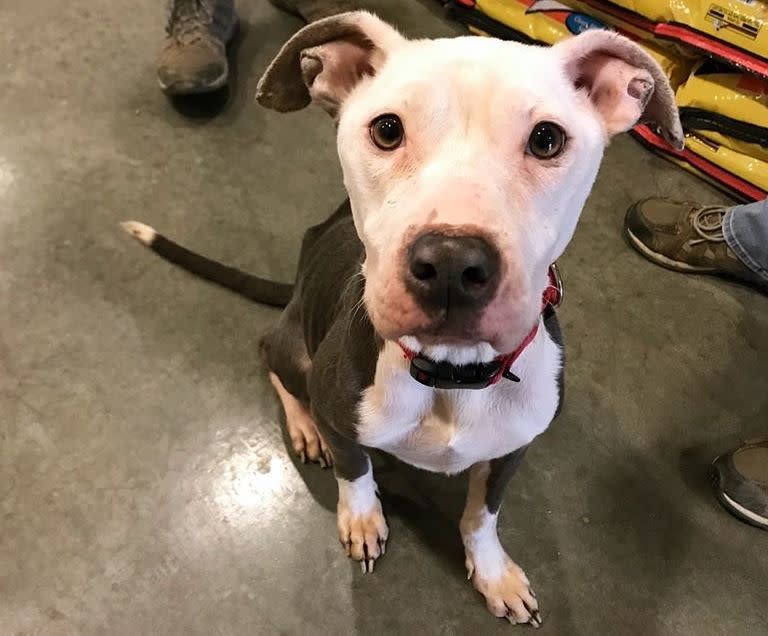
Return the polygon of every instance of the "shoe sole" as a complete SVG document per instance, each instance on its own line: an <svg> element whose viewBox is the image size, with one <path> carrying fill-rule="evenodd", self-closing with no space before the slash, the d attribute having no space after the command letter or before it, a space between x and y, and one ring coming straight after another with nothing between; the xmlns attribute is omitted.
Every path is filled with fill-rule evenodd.
<svg viewBox="0 0 768 636"><path fill-rule="evenodd" d="M170 85L166 85L158 79L158 84L160 88L166 95L173 96L195 95L213 92L223 87L227 82L229 72L228 68L224 73L209 83L204 85L186 85L182 83L175 83Z"/></svg>
<svg viewBox="0 0 768 636"><path fill-rule="evenodd" d="M717 466L722 456L718 456L710 466L710 474L712 483L715 489L718 500L723 507L731 514L740 520L761 529L768 530L768 518L754 512L746 508L733 499L724 492L721 485L722 481L721 473Z"/></svg>
<svg viewBox="0 0 768 636"><path fill-rule="evenodd" d="M749 524L764 530L768 530L768 519L745 508L732 499L718 488L717 493L718 499L723 507L730 513L741 520Z"/></svg>

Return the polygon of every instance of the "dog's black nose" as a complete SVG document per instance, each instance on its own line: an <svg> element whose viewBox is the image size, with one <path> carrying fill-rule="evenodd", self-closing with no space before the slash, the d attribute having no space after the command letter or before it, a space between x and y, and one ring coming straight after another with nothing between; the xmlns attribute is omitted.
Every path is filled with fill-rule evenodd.
<svg viewBox="0 0 768 636"><path fill-rule="evenodd" d="M500 265L500 258L497 250L483 238L470 236L452 236L434 232L422 235L414 241L409 250L406 280L408 289L423 306L436 309L473 308L481 307L491 300L498 286Z"/></svg>

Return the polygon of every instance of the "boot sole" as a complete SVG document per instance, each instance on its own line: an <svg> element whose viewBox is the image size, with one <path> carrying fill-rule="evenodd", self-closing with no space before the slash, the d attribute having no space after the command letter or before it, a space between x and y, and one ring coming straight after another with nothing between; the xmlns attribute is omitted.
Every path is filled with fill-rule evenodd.
<svg viewBox="0 0 768 636"><path fill-rule="evenodd" d="M227 82L229 73L228 68L223 74L215 79L211 82L205 85L193 84L175 83L170 85L166 85L158 79L158 84L160 88L166 95L173 96L178 96L202 94L216 91L224 86Z"/></svg>
<svg viewBox="0 0 768 636"><path fill-rule="evenodd" d="M768 530L768 518L749 509L740 504L725 493L722 487L722 477L717 465L721 457L717 457L710 466L710 473L713 485L719 502L728 512L740 520L761 529Z"/></svg>
<svg viewBox="0 0 768 636"><path fill-rule="evenodd" d="M741 520L749 524L768 531L768 519L745 508L732 499L725 493L718 490L717 495L722 506L729 512Z"/></svg>

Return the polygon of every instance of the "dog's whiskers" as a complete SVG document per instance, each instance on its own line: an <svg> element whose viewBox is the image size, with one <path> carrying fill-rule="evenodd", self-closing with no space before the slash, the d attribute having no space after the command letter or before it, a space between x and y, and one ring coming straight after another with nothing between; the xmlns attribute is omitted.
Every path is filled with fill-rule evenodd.
<svg viewBox="0 0 768 636"><path fill-rule="evenodd" d="M347 326L346 332L347 336L351 333L351 329L355 322L361 309L364 309L364 295L361 295L352 307L350 311L350 320ZM342 297L346 297L352 285L365 280L365 277L361 269L351 275L347 281L345 287Z"/></svg>

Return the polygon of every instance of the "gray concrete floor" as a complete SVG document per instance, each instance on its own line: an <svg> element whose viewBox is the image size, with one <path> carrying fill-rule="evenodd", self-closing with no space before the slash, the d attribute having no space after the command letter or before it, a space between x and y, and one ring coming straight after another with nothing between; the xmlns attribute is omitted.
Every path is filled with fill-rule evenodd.
<svg viewBox="0 0 768 636"><path fill-rule="evenodd" d="M189 107L182 115L155 89L152 60L162 31L163 12L156 2L113 3L106 0L74 0L52 7L43 0L26 0L0 9L0 635L63 634L484 634L520 631L490 617L465 577L457 526L464 480L427 475L379 457L378 477L391 523L390 550L370 576L343 557L335 538L335 485L330 473L297 464L285 450L278 407L257 352L257 337L278 314L191 279L143 251L116 228L119 220L144 219L200 250L265 275L290 280L303 227L324 217L343 196L330 124L320 111L281 116L259 108L252 100L260 70L299 23L260 1L240 2L244 25L235 85L215 118ZM620 238L624 209L635 199L649 194L676 195L712 202L726 198L623 137L612 145L576 237L562 262L568 293L562 312L569 361L565 412L536 444L506 495L501 524L502 541L534 581L545 617L544 634L768 634L768 535L731 519L715 502L706 479L707 462L740 439L767 432L768 299L729 282L669 273L642 260ZM409 34L458 33L428 2L380 2Z"/></svg>

